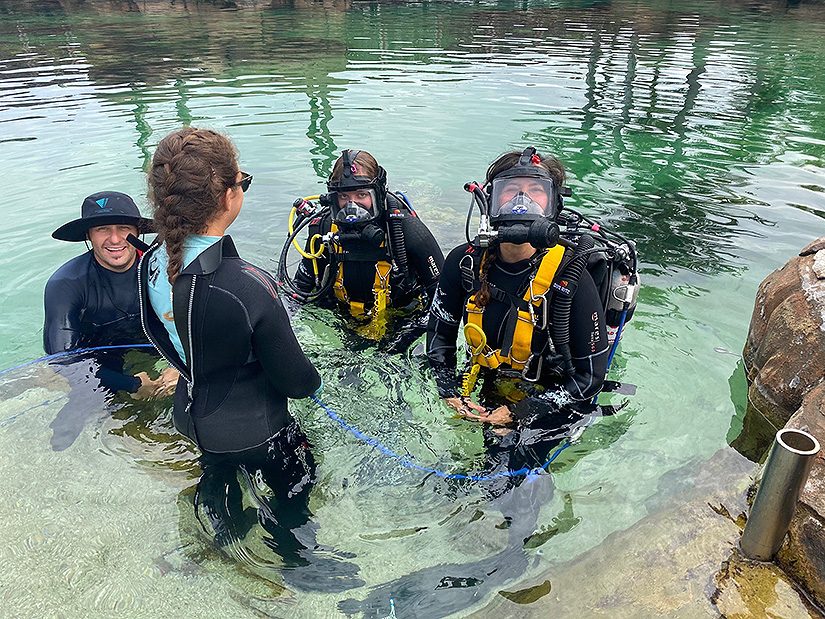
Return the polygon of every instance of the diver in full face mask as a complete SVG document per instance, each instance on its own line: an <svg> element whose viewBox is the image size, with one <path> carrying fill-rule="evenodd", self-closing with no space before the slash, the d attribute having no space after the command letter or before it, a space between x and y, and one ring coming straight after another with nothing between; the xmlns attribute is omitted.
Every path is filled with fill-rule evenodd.
<svg viewBox="0 0 825 619"><path fill-rule="evenodd" d="M386 332L386 308L417 310L423 325L444 259L438 243L402 194L388 191L386 172L367 151L344 150L335 164L327 183L328 193L318 198L322 209L308 221L308 239L303 259L294 277L290 279L281 268L278 275L295 291L298 300L318 300L331 294L359 323L359 333L370 339L381 339ZM421 325L417 334L424 333Z"/></svg>
<svg viewBox="0 0 825 619"><path fill-rule="evenodd" d="M504 154L489 167L484 187L471 182L467 187L483 204L480 231L475 239L454 249L447 257L431 309L427 337L427 354L445 403L467 419L499 426L531 426L543 423L565 405L588 401L600 391L606 375L608 348L603 305L594 281L585 267L593 239L584 235L576 244L560 238L557 221L568 189L564 187L564 168L556 158L540 156L533 147ZM466 371L460 381L456 381L458 329L463 319L469 357ZM478 376L485 378L478 401L470 399Z"/></svg>

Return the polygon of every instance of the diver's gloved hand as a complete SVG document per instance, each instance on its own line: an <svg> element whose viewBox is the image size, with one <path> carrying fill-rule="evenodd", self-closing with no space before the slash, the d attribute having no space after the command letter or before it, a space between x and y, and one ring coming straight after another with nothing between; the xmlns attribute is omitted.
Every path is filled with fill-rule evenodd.
<svg viewBox="0 0 825 619"><path fill-rule="evenodd" d="M545 355L543 372L551 376L565 377L564 367L565 359L563 355L559 353L549 354Z"/></svg>
<svg viewBox="0 0 825 619"><path fill-rule="evenodd" d="M420 287L415 275L411 273L406 273L404 278L395 285L400 296L410 295L416 292Z"/></svg>

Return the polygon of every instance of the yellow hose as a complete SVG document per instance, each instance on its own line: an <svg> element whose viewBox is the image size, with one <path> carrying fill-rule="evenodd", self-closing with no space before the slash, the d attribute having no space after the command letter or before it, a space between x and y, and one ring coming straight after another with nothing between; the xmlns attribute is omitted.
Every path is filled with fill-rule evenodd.
<svg viewBox="0 0 825 619"><path fill-rule="evenodd" d="M310 240L310 253L303 250L298 243L296 238L292 238L293 245L300 255L305 258L312 260L314 273L317 279L319 272L317 263L317 259L323 255L324 247L321 243L317 250L313 250L313 243L317 238L321 238L321 235L314 235ZM294 219L297 211L297 207L293 207L289 214L288 223L288 232L291 237L294 232ZM307 202L319 199L319 195L304 197L303 201Z"/></svg>
<svg viewBox="0 0 825 619"><path fill-rule="evenodd" d="M474 363L469 371L464 373L462 377L461 390L460 396L469 397L475 388L481 365Z"/></svg>
<svg viewBox="0 0 825 619"><path fill-rule="evenodd" d="M472 365L469 371L465 372L462 377L461 388L461 396L470 396L475 387L479 374L481 366L475 360L484 350L487 346L487 338L482 328L475 324L465 322L464 331L465 338L471 351L472 359ZM480 343L477 347L472 345L470 335L477 334L480 338Z"/></svg>
<svg viewBox="0 0 825 619"><path fill-rule="evenodd" d="M471 349L472 356L475 357L481 354L487 344L487 338L482 328L475 324L469 323L465 323L464 332L465 338ZM480 335L481 343L475 348L470 341L469 335L469 331L473 331Z"/></svg>

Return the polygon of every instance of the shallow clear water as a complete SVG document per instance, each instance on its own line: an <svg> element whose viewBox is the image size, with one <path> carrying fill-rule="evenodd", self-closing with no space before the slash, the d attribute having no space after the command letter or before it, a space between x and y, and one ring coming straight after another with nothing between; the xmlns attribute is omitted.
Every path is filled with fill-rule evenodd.
<svg viewBox="0 0 825 619"><path fill-rule="evenodd" d="M41 356L42 288L50 273L81 248L50 239L51 231L77 214L82 197L105 188L129 192L145 208L143 169L160 137L185 122L229 132L255 182L231 231L244 258L273 269L293 199L318 192L340 148L366 148L387 168L391 187L405 191L446 250L461 241L468 198L462 184L480 178L498 153L530 143L559 156L567 164L572 206L611 225L638 242L644 287L610 374L639 386L621 414L597 421L538 478L512 493L513 506L537 505L536 534L523 552L511 553L502 520L509 507L486 501L479 485L453 483L402 466L359 441L308 400L293 408L317 449L320 479L310 498L320 543L353 555L365 585L343 592L305 592L284 583L278 567L231 560L214 548L191 510L198 472L192 447L173 433L167 408L89 398L75 442L61 452L51 449L52 424L66 402L67 383L44 363L0 374L0 519L0 565L4 573L3 607L10 616L261 616L335 616L371 596L367 616L385 616L393 595L399 616L436 616L482 609L497 595L583 554L666 504L674 473L686 484L742 425L732 401L744 387L737 368L758 283L821 233L825 202L825 76L825 12L821 7L772 3L530 2L309 4L278 8L229 10L179 8L124 12L96 8L35 10L32 3L0 3L0 151L5 183L0 255L0 369ZM325 401L349 422L419 464L452 472L476 471L483 456L479 429L451 420L438 401L419 348L403 358L353 346L339 319L325 309L303 308L295 313L295 331L325 377ZM434 573L453 577L482 569L426 572L435 565L477 563L505 574L471 589L479 595L436 606L412 606ZM134 362L151 367L152 358L135 352ZM381 585L406 576L408 588ZM248 552L263 557L252 534Z"/></svg>

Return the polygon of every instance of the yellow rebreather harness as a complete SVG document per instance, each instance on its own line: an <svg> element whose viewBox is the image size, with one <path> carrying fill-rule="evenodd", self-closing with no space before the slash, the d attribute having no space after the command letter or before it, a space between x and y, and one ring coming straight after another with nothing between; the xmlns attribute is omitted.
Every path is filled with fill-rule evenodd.
<svg viewBox="0 0 825 619"><path fill-rule="evenodd" d="M333 287L333 292L338 301L348 306L352 316L359 320L369 319L368 324L360 325L354 329L365 337L371 339L380 339L386 333L387 325L387 308L389 300L391 263L384 260L376 262L376 273L373 288L374 300L372 308L367 312L364 302L351 301L344 286L344 261L339 262L336 278ZM312 260L316 284L320 275L317 261L323 254L325 248L322 235L316 234L309 238L309 252L304 251L298 244L297 239L293 239L293 245L302 257ZM293 234L294 217L297 209L293 208L289 216L288 225L289 235ZM334 253L342 253L341 247L336 243L332 243ZM306 202L319 199L318 195L302 198ZM338 231L337 225L332 222L331 229L332 234ZM386 246L382 242L380 247Z"/></svg>
<svg viewBox="0 0 825 619"><path fill-rule="evenodd" d="M538 269L523 296L527 309L518 309L518 315L509 352L505 355L501 349L493 350L487 343L487 338L482 325L484 307L476 304L476 292L469 298L466 307L467 317L464 329L464 334L470 359L470 369L462 376L461 396L469 396L475 387L481 368L496 369L505 364L515 370L525 371L533 360L532 345L533 333L539 323L538 316L543 316L544 328L547 323L548 307L547 293L551 286L564 256L565 248L559 244L548 250L542 259Z"/></svg>

